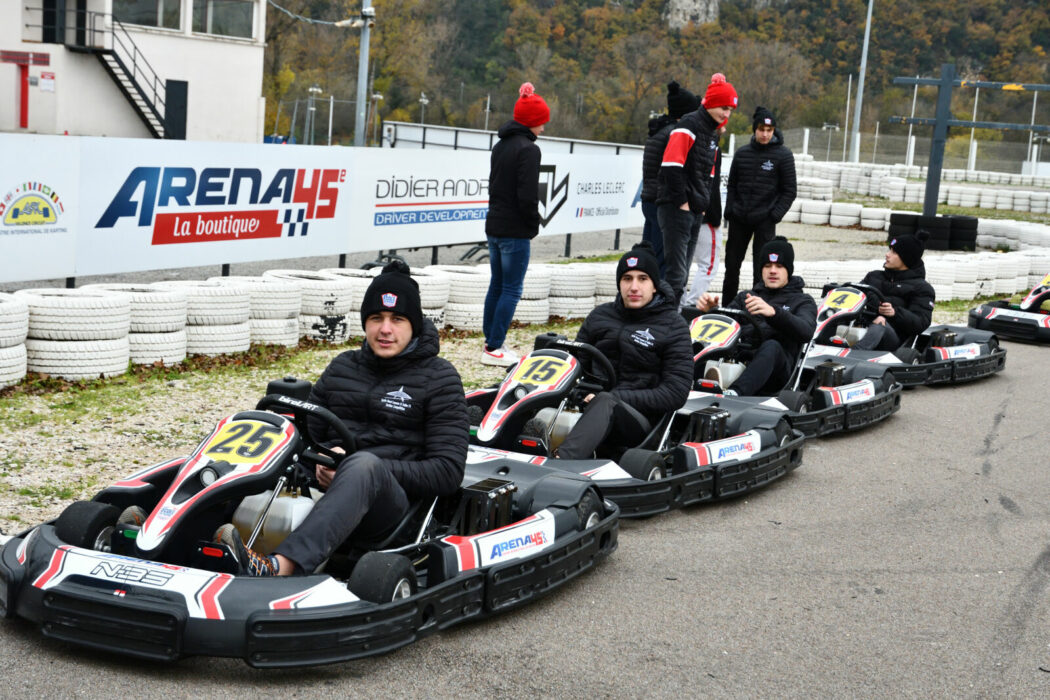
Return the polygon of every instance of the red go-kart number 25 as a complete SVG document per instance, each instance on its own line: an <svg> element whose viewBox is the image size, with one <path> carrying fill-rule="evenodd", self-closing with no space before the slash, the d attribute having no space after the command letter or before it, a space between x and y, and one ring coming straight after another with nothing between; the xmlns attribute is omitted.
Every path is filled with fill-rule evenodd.
<svg viewBox="0 0 1050 700"><path fill-rule="evenodd" d="M263 461L278 444L282 431L278 427L259 421L243 420L226 424L213 436L201 451L205 455L216 460L224 460L231 463L254 463Z"/></svg>
<svg viewBox="0 0 1050 700"><path fill-rule="evenodd" d="M526 360L515 372L511 380L518 383L526 383L541 386L552 386L556 384L571 371L572 365L568 360L546 356L540 356Z"/></svg>

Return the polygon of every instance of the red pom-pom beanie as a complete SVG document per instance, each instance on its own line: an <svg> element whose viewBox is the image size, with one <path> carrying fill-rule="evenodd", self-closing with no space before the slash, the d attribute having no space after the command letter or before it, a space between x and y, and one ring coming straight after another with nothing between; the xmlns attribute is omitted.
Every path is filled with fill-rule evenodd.
<svg viewBox="0 0 1050 700"><path fill-rule="evenodd" d="M728 82L722 73L715 73L712 77L711 82L707 88L704 96L702 100L703 107L710 109L721 107L728 107L737 108L738 104L738 98L737 93L732 85Z"/></svg>
<svg viewBox="0 0 1050 700"><path fill-rule="evenodd" d="M527 127L536 127L548 123L550 119L550 110L544 99L535 93L535 89L532 83L526 82L521 85L519 92L520 96L514 105L513 116L514 120Z"/></svg>

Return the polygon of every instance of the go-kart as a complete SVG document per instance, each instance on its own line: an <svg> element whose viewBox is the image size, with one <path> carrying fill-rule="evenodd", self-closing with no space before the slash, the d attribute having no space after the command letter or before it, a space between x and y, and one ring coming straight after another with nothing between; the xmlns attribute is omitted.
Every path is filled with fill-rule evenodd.
<svg viewBox="0 0 1050 700"><path fill-rule="evenodd" d="M353 452L354 438L340 420L324 408L294 397L269 394L254 409L225 417L188 457L158 463L104 489L90 501L75 501L56 518L0 543L0 612L39 623L43 635L78 645L154 660L172 661L187 655L239 656L254 667L279 667L324 664L387 652L456 623L517 607L593 568L617 547L618 513L588 478L537 465L504 460L469 460L461 489L454 496L421 500L379 541L349 541L316 572L299 576L254 578L243 575L232 550L212 538L221 523L233 521L250 547L269 552L313 505L309 474L317 464L336 465L341 457L311 438L307 419L322 421L338 433L347 452Z"/></svg>
<svg viewBox="0 0 1050 700"><path fill-rule="evenodd" d="M1050 342L1050 312L1042 307L1050 302L1050 274L1047 274L1029 293L1019 304L1013 304L1008 299L983 304L969 311L968 320L968 327L991 331L1004 338L1042 343Z"/></svg>
<svg viewBox="0 0 1050 700"><path fill-rule="evenodd" d="M846 357L824 358L814 352L817 340L825 328L844 322L860 310L854 300L841 299L842 305L826 297L818 310L816 330L811 340L803 349L787 384L776 396L776 401L788 410L787 417L792 426L808 437L859 429L883 420L899 410L902 387L885 365ZM691 319L690 326L694 349L694 385L703 392L723 393L743 373L748 359L760 343L759 329L750 313L734 308L719 307Z"/></svg>
<svg viewBox="0 0 1050 700"><path fill-rule="evenodd" d="M640 445L600 447L594 459L578 460L550 458L583 413L585 396L613 388L616 374L610 362L596 347L547 333L536 338L534 350L519 361L497 387L469 392L467 398L471 416L473 452L520 461L532 461L590 477L600 485L604 496L619 505L621 517L645 517L686 505L738 496L765 486L800 466L804 437L789 427L783 407L771 400L726 397L691 392L685 405L653 425Z"/></svg>
<svg viewBox="0 0 1050 700"><path fill-rule="evenodd" d="M824 290L825 303L841 306L857 307L857 313L852 314L848 324L840 323L835 327L824 326L811 355L838 358L845 357L888 365L897 381L906 387L921 385L964 383L992 375L1005 368L1006 350L1000 347L996 335L992 332L942 324L931 326L915 337L912 341L891 352L868 350L853 347L865 334L876 317L883 298L878 289L868 285L855 284L851 285L827 285Z"/></svg>

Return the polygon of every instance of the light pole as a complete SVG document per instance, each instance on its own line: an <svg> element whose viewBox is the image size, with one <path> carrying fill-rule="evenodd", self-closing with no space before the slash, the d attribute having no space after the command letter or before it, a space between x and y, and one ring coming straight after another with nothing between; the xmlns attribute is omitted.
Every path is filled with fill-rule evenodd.
<svg viewBox="0 0 1050 700"><path fill-rule="evenodd" d="M372 113L371 117L373 121L373 142L377 142L378 116L378 101L382 101L384 98L382 94L378 93L371 94Z"/></svg>
<svg viewBox="0 0 1050 700"><path fill-rule="evenodd" d="M320 87L315 84L308 88L309 95L308 108L307 121L308 125L307 144L313 144L314 140L314 131L316 111L315 101L315 97L323 92Z"/></svg>
<svg viewBox="0 0 1050 700"><path fill-rule="evenodd" d="M840 127L838 123L830 123L824 122L821 129L828 132L826 158L826 162L830 160L830 151L831 131L839 131Z"/></svg>
<svg viewBox="0 0 1050 700"><path fill-rule="evenodd" d="M421 107L420 120L420 124L424 123L425 108L429 101L425 94L425 92L421 92L419 100Z"/></svg>
<svg viewBox="0 0 1050 700"><path fill-rule="evenodd" d="M345 19L334 24L340 27L361 28L361 37L359 55L354 144L356 146L364 146L366 125L369 49L370 30L375 24L375 10L370 4L370 0L362 0L362 9L360 17L355 19Z"/></svg>
<svg viewBox="0 0 1050 700"><path fill-rule="evenodd" d="M859 123L861 114L866 66L871 27L873 4L874 0L868 0L867 15L858 83L858 89L851 135L850 161L855 163L859 162L860 153L859 132Z"/></svg>

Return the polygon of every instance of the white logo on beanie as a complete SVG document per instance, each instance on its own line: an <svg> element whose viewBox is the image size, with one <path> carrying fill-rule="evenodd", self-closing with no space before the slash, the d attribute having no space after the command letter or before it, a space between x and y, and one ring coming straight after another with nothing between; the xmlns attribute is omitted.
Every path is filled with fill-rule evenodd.
<svg viewBox="0 0 1050 700"><path fill-rule="evenodd" d="M779 255L775 253L770 253L768 257L770 262L777 262L779 257Z"/></svg>
<svg viewBox="0 0 1050 700"><path fill-rule="evenodd" d="M382 304L386 307L391 308L395 307L398 299L397 295L392 293L385 293L381 295Z"/></svg>
<svg viewBox="0 0 1050 700"><path fill-rule="evenodd" d="M772 120L769 118L764 118L764 124L768 125L772 125Z"/></svg>
<svg viewBox="0 0 1050 700"><path fill-rule="evenodd" d="M633 268L637 266L639 261L639 257L629 257L626 261L627 266Z"/></svg>

